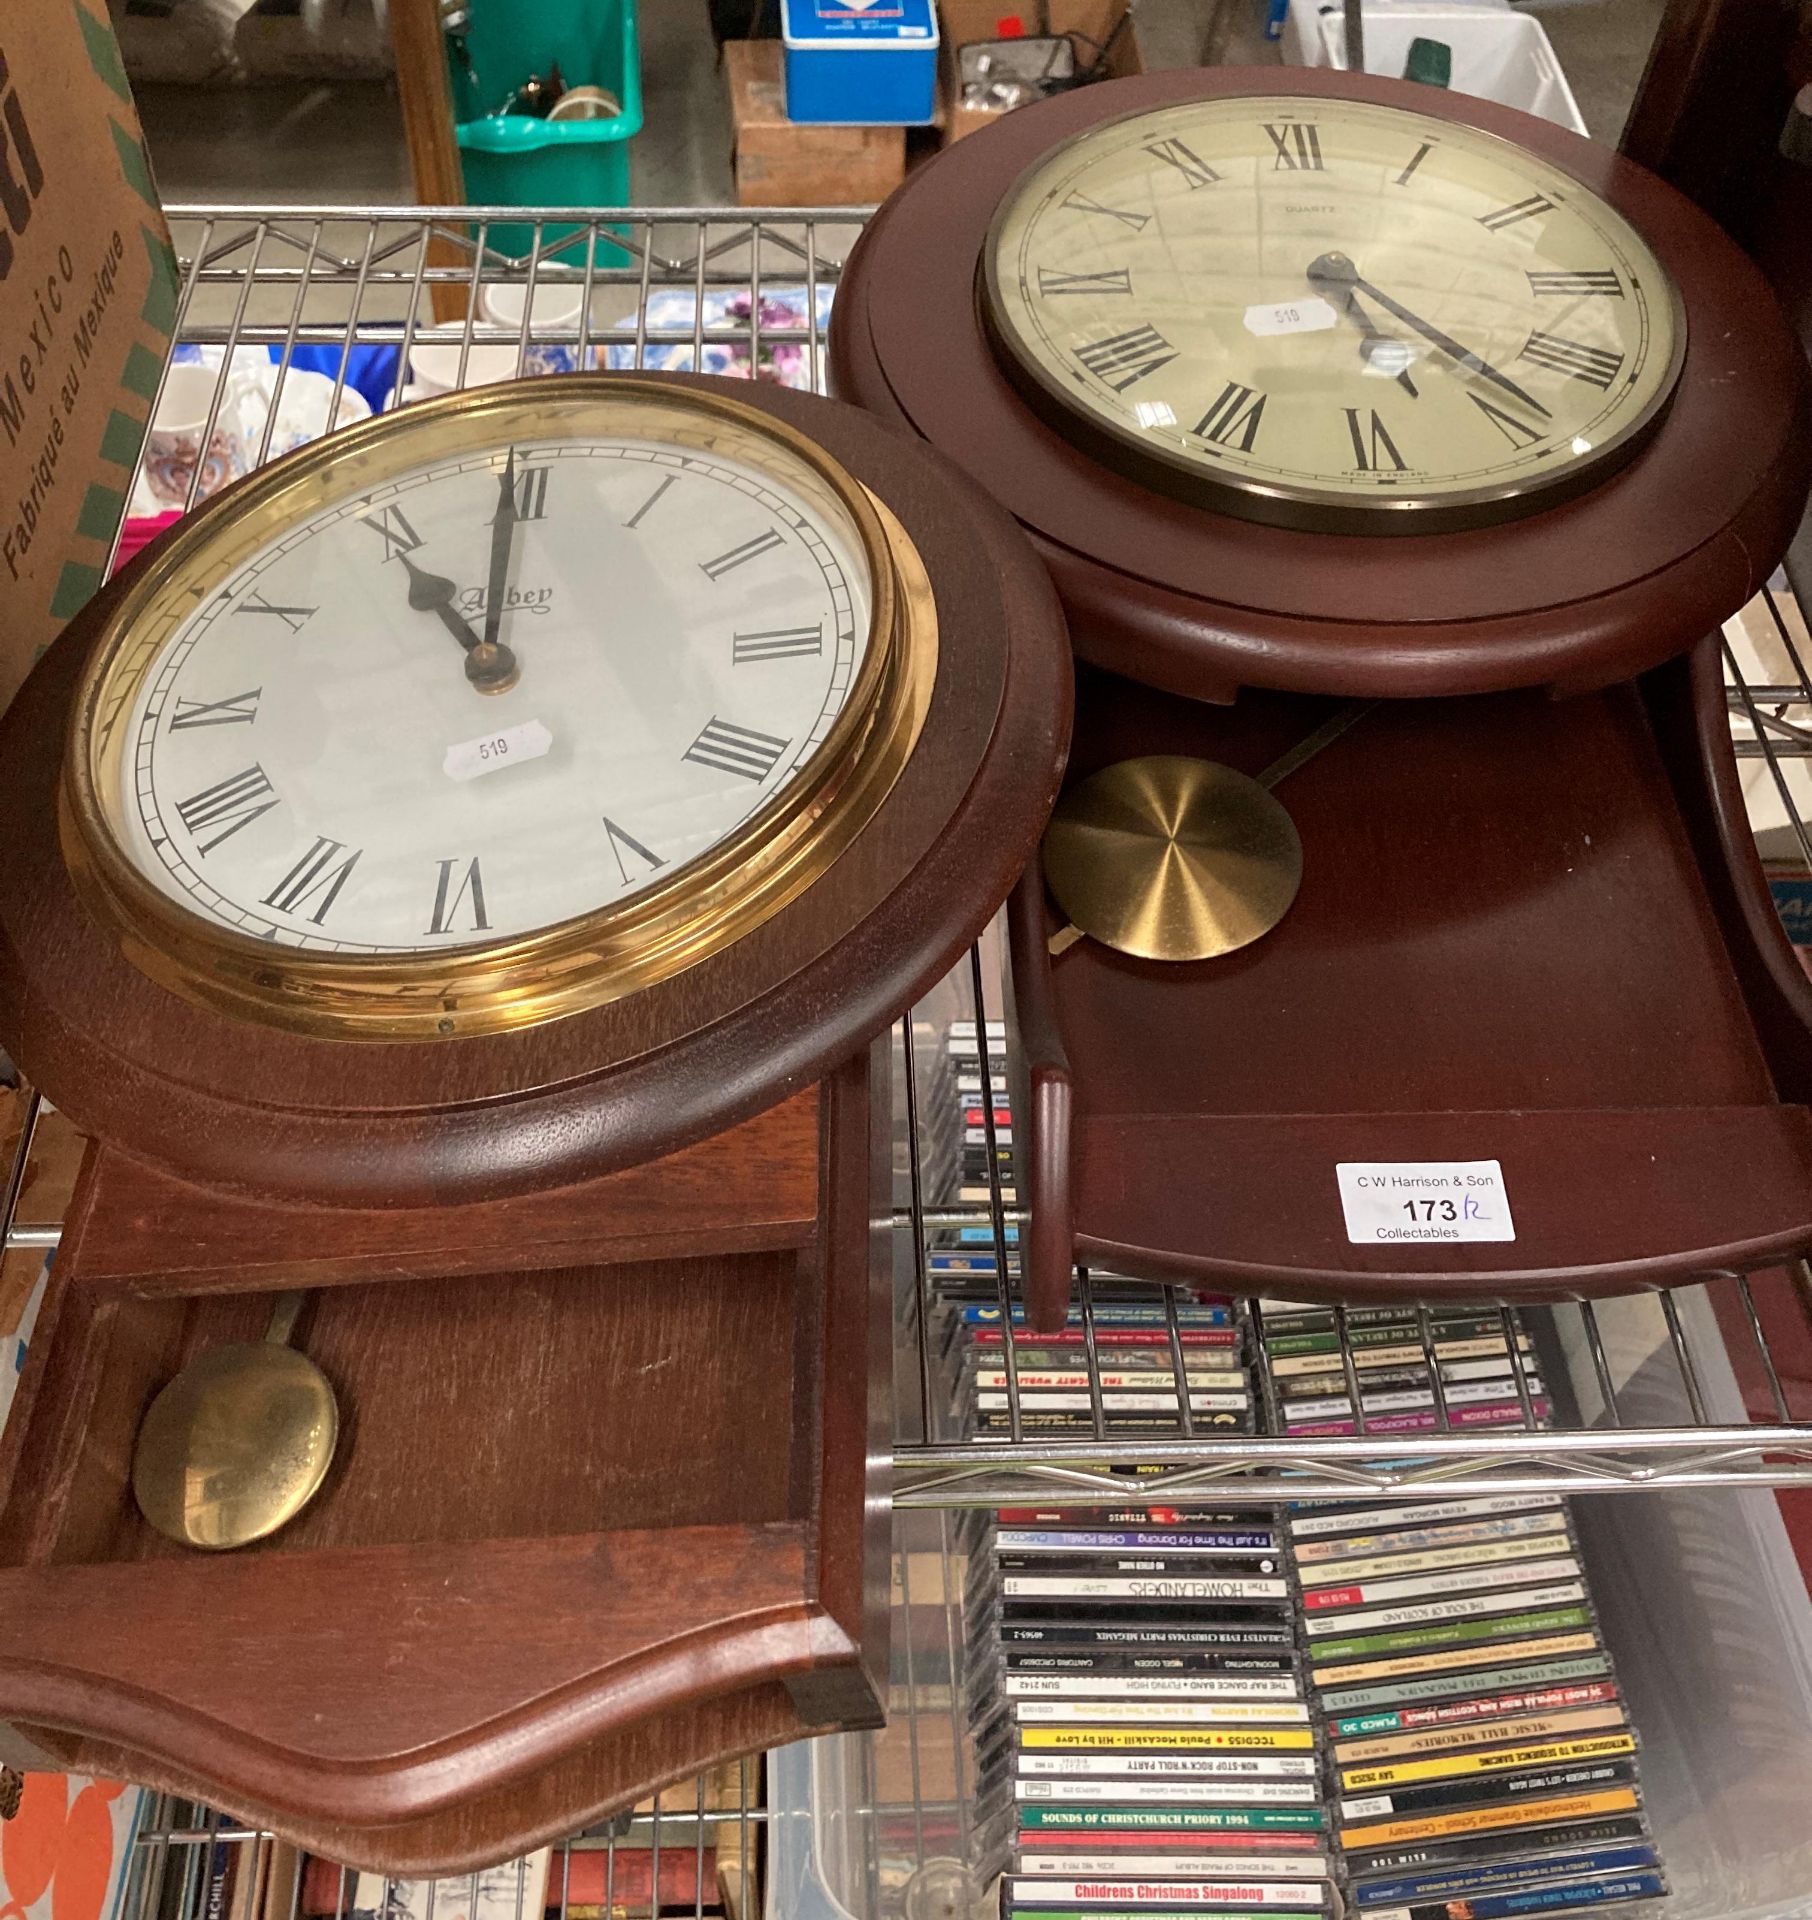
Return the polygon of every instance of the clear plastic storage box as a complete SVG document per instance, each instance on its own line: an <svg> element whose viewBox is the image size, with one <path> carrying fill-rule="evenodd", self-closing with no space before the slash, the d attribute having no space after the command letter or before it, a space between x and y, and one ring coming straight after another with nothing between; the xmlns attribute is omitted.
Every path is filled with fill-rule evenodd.
<svg viewBox="0 0 1812 1920"><path fill-rule="evenodd" d="M1545 28L1537 20L1491 0L1455 0L1449 4L1392 4L1386 0L1363 9L1364 47L1368 72L1397 78L1404 74L1412 41L1421 37L1446 43L1452 54L1451 89L1532 113L1585 136L1589 132ZM1289 64L1315 67L1343 67L1347 65L1343 8L1326 0L1290 0L1283 36L1283 58Z"/></svg>

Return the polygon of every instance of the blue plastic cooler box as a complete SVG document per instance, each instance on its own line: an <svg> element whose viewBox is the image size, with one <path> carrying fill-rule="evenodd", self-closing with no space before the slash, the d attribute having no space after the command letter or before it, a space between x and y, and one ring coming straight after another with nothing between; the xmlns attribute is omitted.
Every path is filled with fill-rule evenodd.
<svg viewBox="0 0 1812 1920"><path fill-rule="evenodd" d="M933 0L781 0L788 119L801 124L882 125L924 124L933 120L939 36Z"/></svg>

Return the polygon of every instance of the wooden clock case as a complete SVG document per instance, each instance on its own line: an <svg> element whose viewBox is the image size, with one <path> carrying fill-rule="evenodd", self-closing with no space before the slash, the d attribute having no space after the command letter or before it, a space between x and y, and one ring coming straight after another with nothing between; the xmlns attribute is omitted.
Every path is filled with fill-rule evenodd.
<svg viewBox="0 0 1812 1920"><path fill-rule="evenodd" d="M1812 85L1812 14L1792 0L1668 0L1622 140L1622 152L1691 198L1742 244L1759 265L1810 359L1812 355L1812 167L1805 158L1811 104L1802 90ZM1812 584L1812 521L1802 521L1786 561L1803 595ZM1790 128L1795 154L1782 151Z"/></svg>
<svg viewBox="0 0 1812 1920"><path fill-rule="evenodd" d="M820 882L734 946L641 996L538 1027L435 1045L303 1039L180 1001L133 968L75 898L57 840L56 787L68 711L85 653L118 585L71 625L0 722L16 834L0 859L0 1031L33 1082L93 1138L0 1452L0 1713L54 1763L164 1785L265 1824L337 1860L411 1874L465 1868L528 1848L718 1760L825 1728L879 1723L885 1705L892 1338L890 1021L949 969L1029 859L1056 789L1068 732L1071 664L1055 595L1010 520L934 453L853 410L764 386L743 395L816 439L896 514L934 581L940 656L924 732L892 793ZM337 1388L344 1432L328 1482L312 1506L272 1540L228 1555L190 1553L151 1531L130 1493L131 1445L148 1400L194 1354L261 1334L274 1290L310 1289L297 1339Z"/></svg>
<svg viewBox="0 0 1812 1920"><path fill-rule="evenodd" d="M1280 788L1306 848L1303 888L1281 924L1249 949L1183 966L1137 960L1084 939L1053 960L1045 943L1058 924L1034 867L1009 905L1009 950L1023 1061L1013 1110L1026 1116L1027 1285L1035 1325L1061 1320L1073 1262L1290 1298L1541 1299L1623 1293L1762 1265L1812 1248L1812 993L1779 928L1742 808L1715 638L1642 681L1558 702L1532 690L1453 701L1381 703ZM1136 752L1189 752L1255 773L1303 735L1333 703L1248 693L1232 709L1187 702L1083 669L1073 778ZM1334 1170L1341 1162L1500 1162L1516 1231L1514 1242L1353 1244L1348 1240Z"/></svg>
<svg viewBox="0 0 1812 1920"><path fill-rule="evenodd" d="M1106 81L1021 110L946 150L897 193L856 246L840 290L831 333L832 391L913 428L960 464L1021 521L1058 584L1080 659L1195 700L1231 701L1243 686L1361 697L1438 696L1541 686L1576 692L1612 684L1686 649L1759 589L1794 531L1812 472L1812 382L1764 278L1716 224L1683 196L1618 156L1549 123L1463 94L1335 71L1222 68ZM1038 416L999 367L976 309L977 273L991 217L1018 177L1054 144L1104 119L1192 100L1279 93L1389 103L1503 135L1571 173L1632 220L1676 278L1690 335L1676 396L1655 435L1627 466L1580 499L1473 532L1335 535L1264 526L1168 498L1096 461Z"/></svg>
<svg viewBox="0 0 1812 1920"><path fill-rule="evenodd" d="M835 389L917 429L973 472L1028 527L1065 600L1080 665L1070 781L1139 753L1189 753L1256 773L1320 725L1342 695L1381 702L1278 790L1304 841L1303 889L1281 925L1245 951L1193 964L1140 961L1084 939L1053 959L1047 941L1061 923L1034 868L1009 906L1029 1316L1037 1327L1062 1323L1074 1263L1284 1297L1529 1299L1623 1293L1812 1249L1812 999L1775 921L1739 803L1715 639L1675 660L1760 587L1797 525L1812 464L1805 363L1760 273L1697 206L1616 155L1487 102L1350 75L1217 70L1112 83L1007 117L926 168L870 228L852 262L831 335ZM973 308L974 266L998 200L1037 156L1078 128L1143 106L1283 89L1397 102L1515 137L1586 181L1634 220L1680 280L1691 332L1680 390L1654 441L1589 496L1483 533L1316 537L1242 522L1151 493L1081 454L1026 406L993 359ZM1508 1242L1351 1244L1335 1182L1338 1163L1480 1160L1501 1163L1517 1237Z"/></svg>

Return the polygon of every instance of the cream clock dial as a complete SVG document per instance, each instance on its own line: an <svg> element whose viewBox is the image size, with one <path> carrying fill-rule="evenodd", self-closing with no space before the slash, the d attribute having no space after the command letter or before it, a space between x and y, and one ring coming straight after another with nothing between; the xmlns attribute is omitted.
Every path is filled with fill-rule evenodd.
<svg viewBox="0 0 1812 1920"><path fill-rule="evenodd" d="M209 581L147 659L113 743L110 822L130 862L166 898L213 923L284 946L404 954L529 933L627 900L680 873L784 793L827 740L869 648L871 581L853 526L782 472L720 449L582 432L460 452L344 493Z"/></svg>
<svg viewBox="0 0 1812 1920"><path fill-rule="evenodd" d="M1629 222L1566 172L1494 135L1399 108L1328 98L1256 97L1204 101L1126 116L1078 134L1034 165L1003 201L983 255L983 312L1008 371L1049 420L1117 468L1160 489L1252 518L1328 530L1411 531L1484 524L1552 504L1603 478L1662 418L1685 352L1684 310L1665 270Z"/></svg>

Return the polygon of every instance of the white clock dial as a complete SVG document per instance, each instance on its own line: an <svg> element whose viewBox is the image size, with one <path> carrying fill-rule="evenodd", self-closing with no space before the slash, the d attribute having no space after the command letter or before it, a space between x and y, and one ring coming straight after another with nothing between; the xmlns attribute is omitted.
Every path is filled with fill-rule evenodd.
<svg viewBox="0 0 1812 1920"><path fill-rule="evenodd" d="M392 954L494 942L575 919L667 881L771 804L805 768L840 714L870 645L871 585L859 538L837 511L780 475L710 447L588 436L529 440L424 465L306 515L230 572L163 640L112 735L118 766L115 831L129 860L163 895L215 923L286 946ZM502 509L507 464L513 513Z"/></svg>
<svg viewBox="0 0 1812 1920"><path fill-rule="evenodd" d="M1579 181L1531 152L1461 124L1404 109L1331 97L1228 97L1131 115L1087 130L1037 162L1003 203L985 255L987 317L1010 369L1039 407L1107 459L1159 487L1257 518L1332 528L1481 523L1576 492L1633 450L1670 398L1684 346L1684 315L1665 269L1630 223Z"/></svg>

